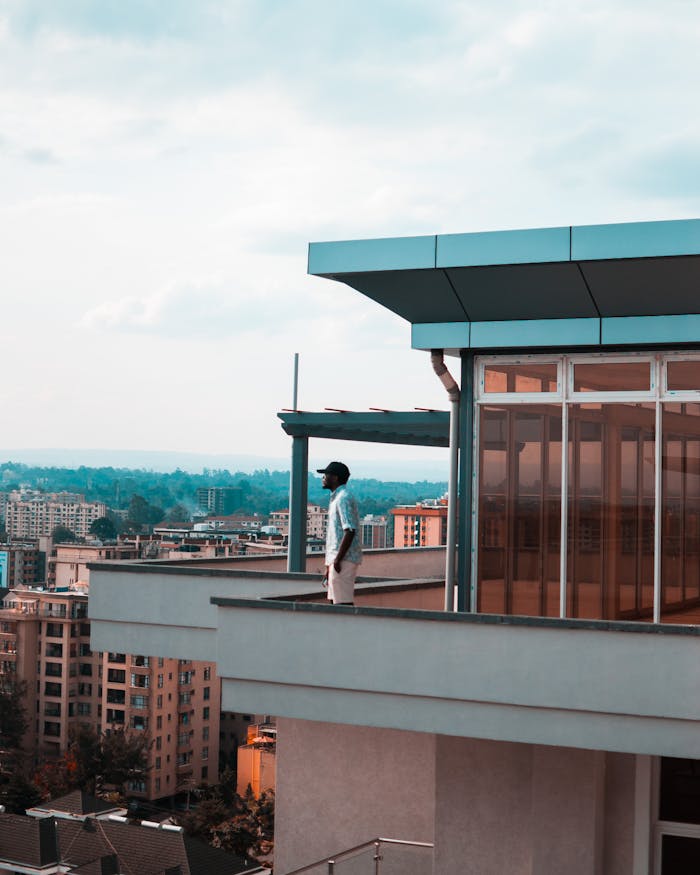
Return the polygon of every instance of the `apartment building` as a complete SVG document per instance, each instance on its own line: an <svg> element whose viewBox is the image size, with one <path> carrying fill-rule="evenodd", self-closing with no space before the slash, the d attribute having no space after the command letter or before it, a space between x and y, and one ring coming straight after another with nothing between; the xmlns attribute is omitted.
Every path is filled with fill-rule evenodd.
<svg viewBox="0 0 700 875"><path fill-rule="evenodd" d="M213 514L220 515L227 515L233 513L241 506L243 498L243 492L241 487L235 486L229 487L201 487L196 489L196 497L198 505L201 509Z"/></svg>
<svg viewBox="0 0 700 875"><path fill-rule="evenodd" d="M363 549L384 549L387 545L387 536L388 524L387 517L383 515L366 514L361 521L361 533Z"/></svg>
<svg viewBox="0 0 700 875"><path fill-rule="evenodd" d="M22 588L10 589L0 607L0 670L27 682L25 709L31 720L25 746L47 756L57 756L67 748L71 727L83 723L105 732L117 727L133 732L148 732L153 743L149 750L148 769L143 780L128 787L130 793L148 799L170 796L192 785L216 780L218 774L220 685L213 662L192 663L188 660L168 659L114 652L99 653L91 650L87 580L72 583L58 591Z"/></svg>
<svg viewBox="0 0 700 875"><path fill-rule="evenodd" d="M277 730L274 721L249 725L245 743L239 746L237 752L237 791L239 795L244 796L249 786L256 797L270 789L274 790L276 781L275 775Z"/></svg>
<svg viewBox="0 0 700 875"><path fill-rule="evenodd" d="M439 546L444 546L447 542L447 524L448 504L447 497L437 499L431 499L422 501L410 506L399 506L391 509L390 512L394 519L394 547L399 548Z"/></svg>
<svg viewBox="0 0 700 875"><path fill-rule="evenodd" d="M307 505L307 522L306 526L307 538L324 540L326 536L328 513L328 508L317 505ZM271 513L269 519L270 525L275 527L283 535L288 536L289 532L290 512L288 508L277 511Z"/></svg>
<svg viewBox="0 0 700 875"><path fill-rule="evenodd" d="M37 541L32 542L10 543L0 543L0 588L6 587L8 588L20 585L30 585L44 580L45 572L45 553L40 549Z"/></svg>
<svg viewBox="0 0 700 875"><path fill-rule="evenodd" d="M56 756L67 748L70 728L79 723L87 723L96 728L100 728L101 657L90 649L90 626L87 616L87 597L83 591L54 593L40 589L19 587L7 592L0 608L0 669L27 683L25 709L29 722L25 748Z"/></svg>
<svg viewBox="0 0 700 875"><path fill-rule="evenodd" d="M88 563L98 561L126 561L140 558L141 550L138 544L132 542L111 545L71 544L62 544L55 547L52 555L49 559L47 581L50 588L66 588L81 581L85 582L89 581Z"/></svg>
<svg viewBox="0 0 700 875"><path fill-rule="evenodd" d="M74 493L44 493L28 490L9 492L6 508L5 529L11 538L35 538L49 536L58 525L69 529L77 536L83 538L89 534L90 525L98 518L105 516L107 508L104 502L86 502L83 495Z"/></svg>
<svg viewBox="0 0 700 875"><path fill-rule="evenodd" d="M361 844L369 860L405 873L496 875L683 875L700 870L700 526L700 220L692 220L311 244L309 272L343 282L409 321L413 346L450 386L450 414L434 411L279 415L292 443L291 531L304 532L309 439L328 437L451 448L451 510L457 514L441 577L428 579L421 565L437 548L396 551L379 579L359 581L354 606L332 606L305 567L306 554L290 556L295 573L248 573L234 563L214 581L208 568L191 568L186 579L138 565L95 569L94 639L107 647L127 634L165 654L178 650L200 660L216 652L224 706L278 715L275 872L326 871ZM134 610L126 594L141 592L146 582L155 588L153 605ZM402 846L374 846L377 835L406 839Z"/></svg>

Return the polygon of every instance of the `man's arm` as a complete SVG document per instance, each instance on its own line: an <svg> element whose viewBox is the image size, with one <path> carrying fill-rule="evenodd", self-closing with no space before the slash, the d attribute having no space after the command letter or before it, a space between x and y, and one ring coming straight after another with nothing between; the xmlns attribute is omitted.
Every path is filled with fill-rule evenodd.
<svg viewBox="0 0 700 875"><path fill-rule="evenodd" d="M345 529L339 549L333 564L336 571L341 572L342 562L354 539L356 532L351 529Z"/></svg>

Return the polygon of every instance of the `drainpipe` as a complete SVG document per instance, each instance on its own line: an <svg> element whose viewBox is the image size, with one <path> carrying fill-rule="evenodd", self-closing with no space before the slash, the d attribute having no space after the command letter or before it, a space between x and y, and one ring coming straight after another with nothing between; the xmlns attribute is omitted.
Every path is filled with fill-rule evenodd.
<svg viewBox="0 0 700 875"><path fill-rule="evenodd" d="M458 460L459 412L460 390L456 382L445 365L443 350L431 350L431 361L434 371L447 391L450 402L450 425L449 444L450 456L448 490L447 537L446 552L445 585L445 611L455 611L455 573L457 506Z"/></svg>

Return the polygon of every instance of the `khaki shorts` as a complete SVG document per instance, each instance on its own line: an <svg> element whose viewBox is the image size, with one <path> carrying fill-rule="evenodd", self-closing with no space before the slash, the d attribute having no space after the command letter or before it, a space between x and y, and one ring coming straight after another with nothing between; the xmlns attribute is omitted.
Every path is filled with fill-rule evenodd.
<svg viewBox="0 0 700 875"><path fill-rule="evenodd" d="M354 599L354 586L359 566L359 564L351 562L347 560L343 560L341 564L341 571L337 572L333 564L329 565L328 586L328 599L334 603L353 603Z"/></svg>

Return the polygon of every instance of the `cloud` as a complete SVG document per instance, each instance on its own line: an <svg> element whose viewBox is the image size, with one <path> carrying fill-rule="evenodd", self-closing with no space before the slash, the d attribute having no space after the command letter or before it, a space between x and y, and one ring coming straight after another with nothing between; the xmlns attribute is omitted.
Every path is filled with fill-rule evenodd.
<svg viewBox="0 0 700 875"><path fill-rule="evenodd" d="M86 312L80 321L82 329L132 334L148 334L166 338L181 340L221 339L259 332L264 327L265 332L274 332L294 320L299 313L293 302L286 302L276 297L254 294L237 286L235 282L204 281L177 285L145 297L127 296L100 304Z"/></svg>
<svg viewBox="0 0 700 875"><path fill-rule="evenodd" d="M94 443L126 385L140 383L169 359L184 363L188 393L226 429L230 412L193 371L205 356L245 398L246 417L262 423L275 403L288 404L287 371L292 351L302 352L305 394L316 406L431 406L434 375L410 348L407 324L344 285L305 276L306 241L671 217L700 213L697 164L700 122L691 108L700 87L700 16L695 2L644 0L506 0L493 4L463 0L363 0L341 4L318 0L50 0L5 0L0 18L0 142L5 171L0 209L8 359L23 359L27 336L35 342L22 392L40 384L57 399L50 418L57 429L89 428ZM175 433L184 446L213 440L196 425L183 424L163 396L155 416L143 400L131 398L127 440L137 433L144 446ZM241 388L251 353L264 357L265 393L257 380ZM42 405L31 422L15 417L17 428L45 429L46 409ZM56 336L77 353L55 359ZM341 372L327 365L342 358Z"/></svg>
<svg viewBox="0 0 700 875"><path fill-rule="evenodd" d="M622 186L634 191L643 190L654 196L670 196L683 200L695 200L700 198L700 130L688 137L671 138L651 148L643 149L633 155L620 167L619 180Z"/></svg>
<svg viewBox="0 0 700 875"><path fill-rule="evenodd" d="M22 156L28 161L35 164L53 164L58 163L58 158L51 150L40 148L30 148L22 151Z"/></svg>

